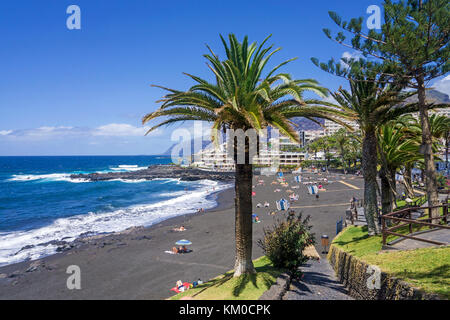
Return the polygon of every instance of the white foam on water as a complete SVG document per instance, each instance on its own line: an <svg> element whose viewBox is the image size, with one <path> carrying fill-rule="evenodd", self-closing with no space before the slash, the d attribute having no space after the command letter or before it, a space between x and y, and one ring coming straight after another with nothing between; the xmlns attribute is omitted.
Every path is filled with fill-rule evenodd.
<svg viewBox="0 0 450 320"><path fill-rule="evenodd" d="M75 183L85 183L90 181L83 179L72 179L70 178L71 174L63 173L54 173L54 174L32 175L14 175L7 181L12 181L25 182L42 180L43 181L65 181Z"/></svg>
<svg viewBox="0 0 450 320"><path fill-rule="evenodd" d="M40 180L44 182L60 181L64 181L74 183L86 183L91 181L84 179L72 179L70 176L73 174L78 174L81 172L74 172L72 173L63 173L41 174L20 174L14 175L7 181L26 182L38 181ZM147 167L140 167L137 165L120 165L116 167L111 167L107 170L98 171L94 173L123 172L137 171L147 169ZM143 182L147 180L136 180L132 181L128 180L116 179L110 181L119 181L129 183L134 183ZM86 174L93 173L95 172L82 172Z"/></svg>
<svg viewBox="0 0 450 320"><path fill-rule="evenodd" d="M148 167L141 167L137 165L120 165L116 167L110 167L110 171L111 170L119 172L137 171L145 169L148 169Z"/></svg>
<svg viewBox="0 0 450 320"><path fill-rule="evenodd" d="M44 246L40 245L55 240L73 241L81 235L86 233L95 234L118 232L136 226L150 226L172 217L195 212L200 208L209 209L215 206L217 202L206 197L214 191L220 191L232 186L228 184L220 184L214 181L203 180L195 182L202 187L192 191L178 192L171 194L175 198L152 204L143 204L101 213L93 213L58 219L51 224L47 226L27 231L6 232L0 233L0 266L23 261L38 259L56 252L57 246L52 245ZM21 250L24 246L35 245L32 248Z"/></svg>

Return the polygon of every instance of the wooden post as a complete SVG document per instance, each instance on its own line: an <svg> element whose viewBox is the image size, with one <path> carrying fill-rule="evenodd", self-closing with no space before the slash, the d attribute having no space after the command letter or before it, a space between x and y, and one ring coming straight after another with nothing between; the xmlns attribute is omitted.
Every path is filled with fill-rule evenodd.
<svg viewBox="0 0 450 320"><path fill-rule="evenodd" d="M445 203L443 206L443 219L445 224L449 223L448 222L448 203Z"/></svg>
<svg viewBox="0 0 450 320"><path fill-rule="evenodd" d="M412 227L412 223L410 223L409 226L409 233L412 234L413 232ZM409 213L409 219L412 220L412 215L411 208L408 213Z"/></svg>
<svg viewBox="0 0 450 320"><path fill-rule="evenodd" d="M387 235L385 231L386 231L386 223L384 215L382 213L381 217L382 227L382 242L384 247L386 245L386 241Z"/></svg>

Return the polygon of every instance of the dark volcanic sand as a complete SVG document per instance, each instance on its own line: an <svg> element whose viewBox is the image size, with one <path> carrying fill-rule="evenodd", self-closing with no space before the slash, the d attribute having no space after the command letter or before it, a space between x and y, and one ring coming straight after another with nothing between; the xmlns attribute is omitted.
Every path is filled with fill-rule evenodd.
<svg viewBox="0 0 450 320"><path fill-rule="evenodd" d="M200 278L205 281L232 269L234 264L234 192L232 188L217 194L219 206L205 213L184 216L170 219L149 228L138 228L119 234L95 237L77 248L35 261L24 262L0 268L0 299L165 299L173 294L170 290L177 280L192 282ZM304 207L296 210L311 215L311 220L318 244L317 248L320 253L320 237L324 232L332 239L335 235L336 221L345 214L346 204L352 196L362 197L362 179L347 175L344 181L360 188L360 191L335 181L343 177L332 174L328 179L334 182L326 186L327 191L320 194L320 200L308 195L304 186L293 190L300 195L299 201L292 205ZM254 213L258 214L262 222L254 225L254 235L253 258L261 257L263 253L256 243L262 236L264 227L272 225L275 218L284 215L269 216L268 213L275 208L275 201L282 197L289 198L285 187L270 184L276 178L262 176L266 186L255 186ZM81 290L68 290L66 286L67 277L66 270L69 265L78 265L81 269ZM172 249L176 240L187 239L193 242L192 253L181 255L170 255L163 251ZM256 209L256 203L270 202L270 208ZM173 232L172 228L183 225L188 229L184 232ZM292 176L287 174L286 179L293 187ZM281 193L273 193L276 188L282 189Z"/></svg>

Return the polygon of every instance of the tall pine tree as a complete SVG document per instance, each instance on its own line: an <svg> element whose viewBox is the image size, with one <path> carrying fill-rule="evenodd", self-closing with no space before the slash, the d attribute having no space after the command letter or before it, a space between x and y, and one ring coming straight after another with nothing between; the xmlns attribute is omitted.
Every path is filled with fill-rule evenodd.
<svg viewBox="0 0 450 320"><path fill-rule="evenodd" d="M449 58L450 4L448 0L421 0L395 1L385 0L383 4L384 12L384 22L380 30L371 29L367 32L363 31L364 18L354 18L349 21L343 21L337 13L329 12L330 18L342 29L333 36L329 29L323 29L327 37L346 47L359 51L371 63L354 63L355 59L349 59L345 62L351 67L343 68L332 60L328 64L320 63L313 57L313 62L325 69L332 70L335 74L346 77L351 77L355 69L368 67L377 68L380 73L387 77L388 81L404 88L411 88L417 90L419 113L422 130L422 144L420 150L424 157L425 163L424 173L429 204L434 206L438 204L436 173L432 148L432 138L428 112L431 107L436 107L426 101L426 89L430 81L449 72L450 68ZM436 217L440 213L436 210L432 210L432 217ZM351 38L348 42L346 34L350 34Z"/></svg>

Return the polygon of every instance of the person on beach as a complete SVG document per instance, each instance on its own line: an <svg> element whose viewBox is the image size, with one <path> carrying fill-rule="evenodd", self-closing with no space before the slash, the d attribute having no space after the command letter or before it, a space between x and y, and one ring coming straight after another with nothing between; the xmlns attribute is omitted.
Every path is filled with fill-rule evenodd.
<svg viewBox="0 0 450 320"><path fill-rule="evenodd" d="M176 284L177 289L181 292L184 292L185 290L184 286L181 280L178 280Z"/></svg>

